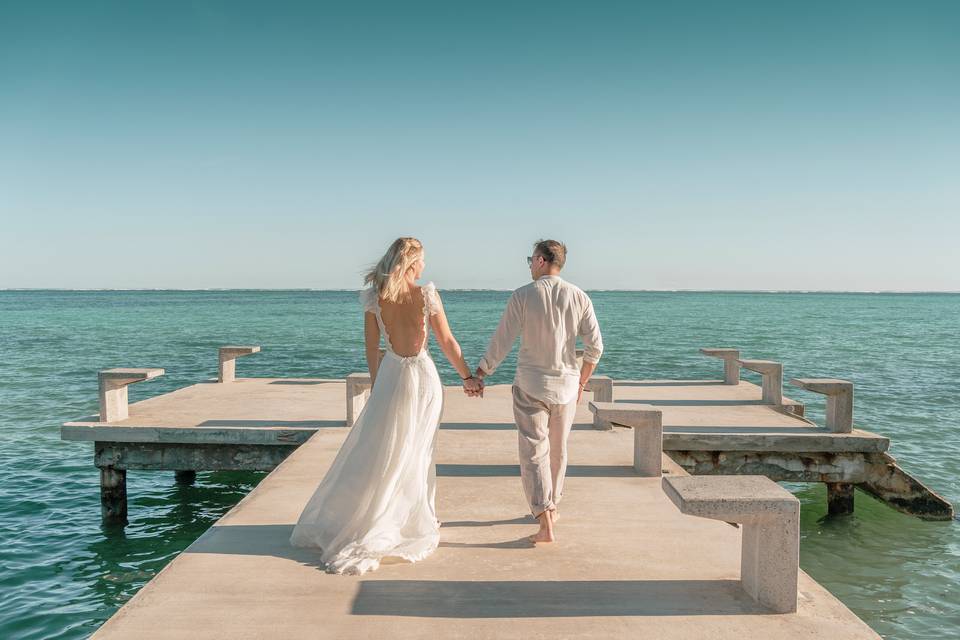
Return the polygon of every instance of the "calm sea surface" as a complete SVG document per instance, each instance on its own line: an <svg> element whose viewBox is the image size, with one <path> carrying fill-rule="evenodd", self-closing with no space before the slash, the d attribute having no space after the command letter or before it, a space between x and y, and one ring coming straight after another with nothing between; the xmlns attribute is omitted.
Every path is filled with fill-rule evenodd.
<svg viewBox="0 0 960 640"><path fill-rule="evenodd" d="M63 421L97 411L97 370L121 366L164 366L165 377L129 388L133 402L216 376L216 348L225 344L260 344L264 352L241 361L242 376L340 377L364 368L361 319L356 293L301 291L104 292L0 291L0 592L0 638L83 638L90 633L253 487L265 473L200 473L194 486L176 486L172 472L129 473L130 524L124 529L100 526L98 478L90 444L61 442L58 429ZM615 377L717 378L720 362L697 355L700 346L738 346L747 356L784 361L786 377L840 377L856 382L856 423L893 439L891 452L906 469L958 505L960 496L960 294L808 294L592 292L607 347L599 372ZM892 639L960 637L960 522L924 522L895 512L859 493L855 517L827 519L823 486L791 486L802 502L801 565L880 633ZM453 329L472 363L479 357L507 298L507 292L442 292ZM788 388L791 396L808 403L809 417L822 421L823 398ZM445 383L458 379L433 346ZM492 382L508 382L514 368L509 360Z"/></svg>

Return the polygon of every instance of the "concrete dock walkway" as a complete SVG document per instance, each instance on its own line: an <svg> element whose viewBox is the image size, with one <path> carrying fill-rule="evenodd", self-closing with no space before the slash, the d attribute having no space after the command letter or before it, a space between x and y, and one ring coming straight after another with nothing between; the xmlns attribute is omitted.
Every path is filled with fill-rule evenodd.
<svg viewBox="0 0 960 640"><path fill-rule="evenodd" d="M633 435L625 429L596 430L584 404L570 439L570 465L556 544L533 548L524 538L536 529L522 494L517 463L517 440L507 386L489 387L483 400L467 399L458 388L447 388L438 452L438 511L443 523L440 548L422 563L388 563L362 577L327 575L318 564L316 552L290 547L288 540L295 521L346 436L347 429L336 424L343 416L326 416L318 395L328 394L343 411L344 382L315 384L260 386L270 391L295 389L314 405L283 425L259 424L258 432L275 425L278 431L307 429L315 432L236 506L158 574L93 636L97 638L535 638L615 637L687 638L878 638L874 632L813 579L800 572L798 611L791 614L771 614L740 589L740 529L721 522L682 515L662 491L660 478L636 477L632 465ZM182 429L190 429L205 416L184 415ZM663 468L676 475L684 472L664 455ZM230 418L230 402L223 402L225 420L251 420L250 416ZM242 424L207 425L230 432Z"/></svg>

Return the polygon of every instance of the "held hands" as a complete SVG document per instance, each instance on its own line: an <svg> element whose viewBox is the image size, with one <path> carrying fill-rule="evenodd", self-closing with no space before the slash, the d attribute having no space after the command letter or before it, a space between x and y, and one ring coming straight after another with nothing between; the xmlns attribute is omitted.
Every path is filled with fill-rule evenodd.
<svg viewBox="0 0 960 640"><path fill-rule="evenodd" d="M484 384L483 380L475 376L471 376L463 380L463 387L465 394L469 397L483 397Z"/></svg>

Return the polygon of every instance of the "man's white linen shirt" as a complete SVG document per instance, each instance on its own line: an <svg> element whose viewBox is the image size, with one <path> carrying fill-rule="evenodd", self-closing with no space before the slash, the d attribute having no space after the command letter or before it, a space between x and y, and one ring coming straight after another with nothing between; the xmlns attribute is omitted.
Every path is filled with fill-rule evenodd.
<svg viewBox="0 0 960 640"><path fill-rule="evenodd" d="M547 404L566 404L576 399L580 374L576 354L576 340L578 336L582 339L584 350L583 361L596 364L603 351L602 338L591 300L581 289L555 275L546 275L514 291L479 366L487 374L492 374L510 351L518 335L521 339L514 382L521 390Z"/></svg>

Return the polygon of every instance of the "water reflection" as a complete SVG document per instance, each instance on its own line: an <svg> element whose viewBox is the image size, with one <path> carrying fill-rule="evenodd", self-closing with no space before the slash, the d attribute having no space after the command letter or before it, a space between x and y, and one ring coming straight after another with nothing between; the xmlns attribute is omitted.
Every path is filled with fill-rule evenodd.
<svg viewBox="0 0 960 640"><path fill-rule="evenodd" d="M126 525L100 523L98 536L86 546L89 560L84 570L93 578L92 586L100 606L111 612L123 604L157 573L256 486L266 474L261 472L220 472L198 473L196 483L187 485L175 482L172 472L131 472L130 476L138 486L129 486L129 521ZM140 494L145 489L143 475L151 475L152 489Z"/></svg>
<svg viewBox="0 0 960 640"><path fill-rule="evenodd" d="M955 614L960 595L955 579L960 571L960 557L950 543L957 534L957 522L928 522L896 512L867 494L857 490L855 513L848 516L826 516L825 488L821 485L812 485L796 492L801 501L801 567L814 578L829 585L830 591L882 635L897 637L944 637L944 631L955 623L946 623L941 616ZM931 557L938 560L931 565Z"/></svg>

